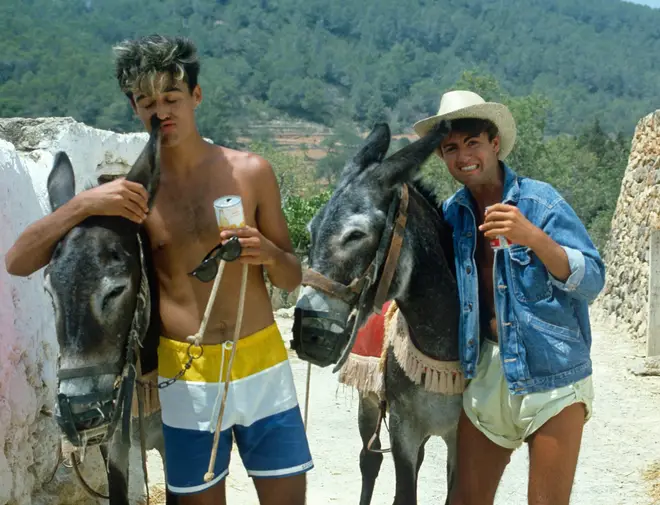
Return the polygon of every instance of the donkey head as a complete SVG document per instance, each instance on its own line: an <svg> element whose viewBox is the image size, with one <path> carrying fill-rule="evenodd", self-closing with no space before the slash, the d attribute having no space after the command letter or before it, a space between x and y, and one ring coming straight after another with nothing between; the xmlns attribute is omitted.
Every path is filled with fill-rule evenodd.
<svg viewBox="0 0 660 505"><path fill-rule="evenodd" d="M72 443L80 445L79 432L106 425L115 407L118 377L121 373L126 359L127 345L143 277L138 225L122 217L91 216L70 230L54 249L51 260L45 271L45 286L52 299L55 315L56 331L60 354L59 361L58 422ZM160 174L159 152L160 148L159 121L154 118L149 141L125 179L143 184L149 193L149 208L153 205ZM52 212L74 198L75 190L73 166L65 152L58 152L48 179L48 192ZM147 328L141 328L142 338Z"/></svg>
<svg viewBox="0 0 660 505"><path fill-rule="evenodd" d="M309 252L309 269L296 306L294 325L294 347L301 358L321 366L337 363L339 368L352 348L355 330L363 325L372 310L377 286L392 235L393 219L396 215L398 198L403 183L411 182L420 167L440 143L449 130L448 123L441 122L425 136L385 159L391 137L389 127L383 123L375 127L357 154L346 165L337 188L328 202L310 221L311 244ZM412 267L412 256L403 249L388 297L392 298L404 289Z"/></svg>

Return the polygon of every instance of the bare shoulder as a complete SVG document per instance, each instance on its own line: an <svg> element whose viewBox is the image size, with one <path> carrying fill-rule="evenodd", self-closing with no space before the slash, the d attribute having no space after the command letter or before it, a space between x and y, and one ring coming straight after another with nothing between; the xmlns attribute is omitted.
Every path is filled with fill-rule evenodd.
<svg viewBox="0 0 660 505"><path fill-rule="evenodd" d="M248 151L241 151L224 147L218 147L218 154L223 157L237 175L251 179L257 179L261 181L269 177L274 178L274 172L270 163L266 159L259 155Z"/></svg>

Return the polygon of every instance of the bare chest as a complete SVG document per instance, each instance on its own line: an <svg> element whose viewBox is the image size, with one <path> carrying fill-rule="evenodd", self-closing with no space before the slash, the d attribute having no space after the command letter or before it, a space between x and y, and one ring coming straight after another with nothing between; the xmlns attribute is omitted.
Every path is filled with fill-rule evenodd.
<svg viewBox="0 0 660 505"><path fill-rule="evenodd" d="M479 277L480 283L486 290L488 294L491 295L493 291L493 270L494 254L489 242L481 232L477 241L476 256L476 261L479 272ZM492 300L492 296L488 297Z"/></svg>
<svg viewBox="0 0 660 505"><path fill-rule="evenodd" d="M194 244L200 244L207 248L214 247L219 241L219 232L213 203L216 199L229 195L238 195L242 198L246 220L250 225L254 221L252 217L254 213L252 199L239 182L228 178L217 178L213 180L201 180L185 182L180 181L167 183L159 191L151 218L152 247L158 251L169 249L179 250Z"/></svg>

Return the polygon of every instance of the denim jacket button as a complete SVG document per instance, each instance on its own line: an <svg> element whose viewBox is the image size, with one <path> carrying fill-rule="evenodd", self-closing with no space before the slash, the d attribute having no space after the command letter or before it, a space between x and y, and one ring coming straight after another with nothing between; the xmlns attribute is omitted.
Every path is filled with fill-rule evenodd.
<svg viewBox="0 0 660 505"><path fill-rule="evenodd" d="M466 269L467 274L470 274L472 270L470 266L469 265Z"/></svg>
<svg viewBox="0 0 660 505"><path fill-rule="evenodd" d="M468 340L468 344L470 347L474 346L475 341L472 338Z"/></svg>

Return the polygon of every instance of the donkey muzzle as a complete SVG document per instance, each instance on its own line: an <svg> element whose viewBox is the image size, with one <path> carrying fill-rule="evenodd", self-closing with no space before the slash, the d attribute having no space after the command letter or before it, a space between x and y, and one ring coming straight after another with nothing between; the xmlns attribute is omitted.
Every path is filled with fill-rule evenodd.
<svg viewBox="0 0 660 505"><path fill-rule="evenodd" d="M292 333L291 349L295 351L300 359L321 367L337 363L349 339L345 326L345 322L333 317L333 313L296 307L294 311L294 321Z"/></svg>

